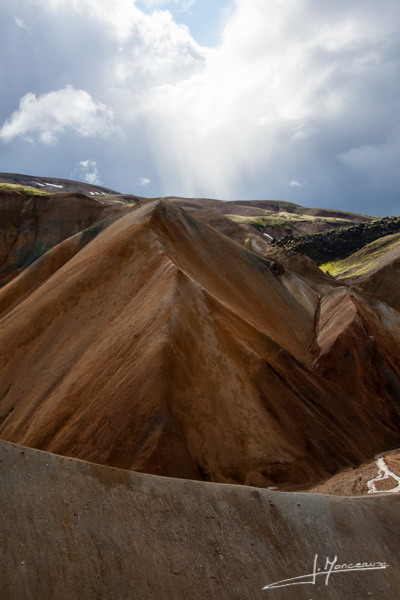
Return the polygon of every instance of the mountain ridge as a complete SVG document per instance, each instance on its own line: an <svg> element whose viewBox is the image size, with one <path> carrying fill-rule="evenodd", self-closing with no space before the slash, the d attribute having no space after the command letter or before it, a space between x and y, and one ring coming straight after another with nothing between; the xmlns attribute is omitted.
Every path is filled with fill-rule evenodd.
<svg viewBox="0 0 400 600"><path fill-rule="evenodd" d="M376 317L368 316L362 329L357 326L357 311L343 327L343 336L332 342L323 327L316 339L316 317L319 324L320 293L288 271L274 272L274 263L247 250L166 200L144 202L135 207L119 207L93 239L82 248L80 233L61 242L74 246L62 266L48 270L34 290L27 287L26 278L36 283L38 260L34 262L1 289L0 302L12 297L13 303L1 319L1 436L12 441L113 466L172 476L256 485L306 486L349 464L356 464L374 455L383 446L398 446L400 423L395 406L400 368L395 357L398 349L391 332L378 338L376 352L393 389L389 394L385 378L360 386L361 380L375 377L373 369L362 364L338 385L337 377L349 345L370 338ZM57 250L57 245L40 259L45 266ZM381 395L379 410L374 407L376 393ZM353 292L346 291L355 303L359 302ZM68 198L60 194L58 202L68 202ZM53 366L48 370L48 352Z"/></svg>
<svg viewBox="0 0 400 600"><path fill-rule="evenodd" d="M168 195L165 199L185 209L186 212L193 212L197 218L211 224L217 228L228 229L242 245L246 245L254 251L260 243L262 253L265 239L280 238L289 234L299 236L370 220L371 216L329 209L307 208L286 201L268 200L240 200L226 201L204 198L185 198ZM39 194L83 193L91 197L96 197L102 201L129 203L139 203L150 199L135 195L121 194L98 185L74 181L24 175L0 173L0 188L5 186L14 187L19 185L23 192Z"/></svg>

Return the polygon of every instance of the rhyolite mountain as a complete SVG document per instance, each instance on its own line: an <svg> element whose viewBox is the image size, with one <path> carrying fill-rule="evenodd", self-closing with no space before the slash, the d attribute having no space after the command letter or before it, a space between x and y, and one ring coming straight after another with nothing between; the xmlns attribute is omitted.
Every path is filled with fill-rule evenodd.
<svg viewBox="0 0 400 600"><path fill-rule="evenodd" d="M106 465L167 476L289 489L311 486L344 468L360 464L381 451L400 446L400 313L359 288L351 288L326 275L304 256L282 255L280 261L270 260L249 250L183 208L181 200L116 200L114 195L98 197L69 192L52 195L11 188L1 191L0 333L0 436L5 440Z"/></svg>
<svg viewBox="0 0 400 600"><path fill-rule="evenodd" d="M6 600L111 600L242 599L307 600L393 600L400 597L400 572L398 568L400 480L400 309L398 294L398 234L382 237L344 259L337 256L322 270L308 256L271 244L270 237L282 237L285 227L263 230L273 210L282 222L322 225L286 203L229 203L203 199L146 199L76 182L18 175L0 176L0 302L0 595ZM366 216L349 215L347 224L370 222Z"/></svg>

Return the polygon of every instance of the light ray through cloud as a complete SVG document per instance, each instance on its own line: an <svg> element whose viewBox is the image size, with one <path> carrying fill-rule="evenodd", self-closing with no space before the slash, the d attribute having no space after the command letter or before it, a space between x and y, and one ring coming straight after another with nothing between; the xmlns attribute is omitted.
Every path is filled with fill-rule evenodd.
<svg viewBox="0 0 400 600"><path fill-rule="evenodd" d="M204 12L209 2L134 0L26 0L15 15L15 4L7 0L0 7L0 32L4 55L12 56L1 73L4 98L0 110L0 157L6 171L32 171L39 160L53 170L48 175L68 177L82 155L93 156L102 164L102 178L105 186L134 194L136 186L151 194L233 198L277 198L307 205L322 205L362 212L389 214L396 212L399 189L400 67L400 4L394 0L351 2L320 3L315 0L223 0L218 10L213 2L208 23ZM211 23L219 23L218 38L212 47L196 41Z"/></svg>

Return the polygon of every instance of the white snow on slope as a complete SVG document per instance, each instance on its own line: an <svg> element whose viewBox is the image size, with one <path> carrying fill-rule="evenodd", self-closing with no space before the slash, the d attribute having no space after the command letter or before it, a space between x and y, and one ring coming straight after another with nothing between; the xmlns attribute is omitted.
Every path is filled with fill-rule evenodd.
<svg viewBox="0 0 400 600"><path fill-rule="evenodd" d="M400 492L400 477L391 471L385 462L384 455L376 455L376 463L378 470L378 476L372 479L367 482L368 493L380 493L384 492L389 493L396 493ZM377 490L375 484L376 482L388 479L393 478L397 483L396 487L386 490Z"/></svg>

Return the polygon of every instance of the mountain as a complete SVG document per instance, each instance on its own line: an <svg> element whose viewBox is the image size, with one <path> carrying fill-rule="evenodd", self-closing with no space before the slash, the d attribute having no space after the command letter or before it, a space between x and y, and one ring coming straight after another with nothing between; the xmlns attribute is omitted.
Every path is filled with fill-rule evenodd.
<svg viewBox="0 0 400 600"><path fill-rule="evenodd" d="M56 178L51 178L18 174L8 173L0 173L0 182L6 185L0 187L12 189L13 186L17 186L30 189L28 190L35 190L51 194L64 193L83 193L89 196L115 195L119 193L104 187L98 185Z"/></svg>
<svg viewBox="0 0 400 600"><path fill-rule="evenodd" d="M400 394L399 237L383 224L362 216L350 215L351 226L323 234L339 251L350 227L362 244L354 253L350 236L345 258L332 251L330 263L320 268L308 255L272 243L270 236L282 234L275 222L266 236L268 211L293 224L319 211L276 202L231 203L208 199L147 199L60 180L13 175L0 186L0 579L5 600L116 600L229 599L326 600L393 599L399 596ZM371 244L365 231L382 233Z"/></svg>
<svg viewBox="0 0 400 600"><path fill-rule="evenodd" d="M56 195L50 195L44 192L33 193L27 189L20 191L6 189L0 191L0 287L8 283L52 248L57 248L52 255L64 256L67 248L74 248L76 252L87 243L111 220L120 214L125 204L104 199L100 201L97 197L88 197L79 193L60 193ZM58 247L63 242L63 246Z"/></svg>
<svg viewBox="0 0 400 600"><path fill-rule="evenodd" d="M287 202L272 200L250 201L225 201L203 198L183 198L171 196L165 199L191 213L196 218L203 221L256 252L264 252L266 243L275 238L277 239L290 235L296 237L332 229L347 227L372 220L371 216L329 209L309 208ZM19 192L39 194L82 193L88 196L97 197L101 200L135 203L145 199L139 196L122 194L98 185L60 179L16 174L0 173L0 189L12 189L19 185Z"/></svg>
<svg viewBox="0 0 400 600"><path fill-rule="evenodd" d="M338 471L372 458L377 452L399 446L400 432L399 405L400 390L399 315L384 304L339 284L314 267L294 270L249 251L168 200L149 200L132 204L68 194L26 199L8 190L4 222L17 212L12 238L6 225L2 230L7 252L1 268L3 287L0 291L0 436L8 441L116 467L168 476L287 489L306 488Z"/></svg>
<svg viewBox="0 0 400 600"><path fill-rule="evenodd" d="M179 206L196 218L205 222L255 252L263 254L270 246L270 241L290 237L296 239L307 234L314 234L328 230L348 227L361 223L368 223L373 217L346 212L327 209L307 208L291 203L273 200L253 201L224 201L205 199L195 199L168 197L167 200Z"/></svg>

